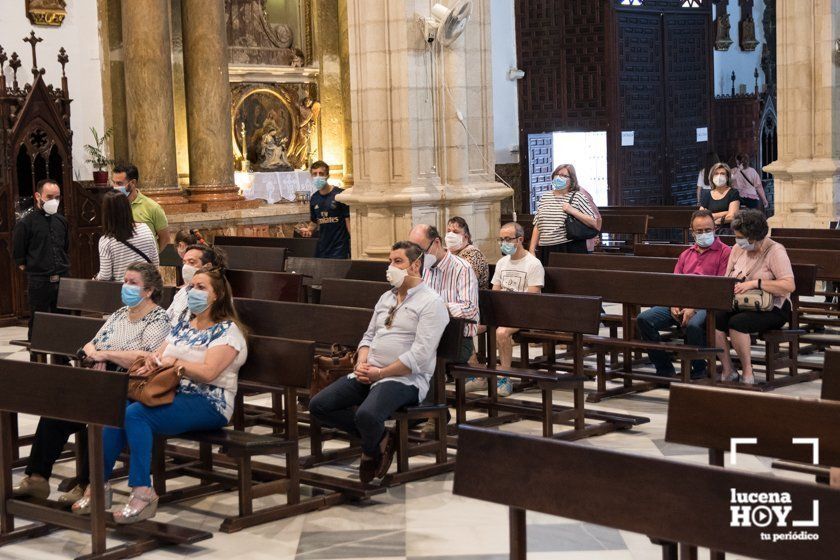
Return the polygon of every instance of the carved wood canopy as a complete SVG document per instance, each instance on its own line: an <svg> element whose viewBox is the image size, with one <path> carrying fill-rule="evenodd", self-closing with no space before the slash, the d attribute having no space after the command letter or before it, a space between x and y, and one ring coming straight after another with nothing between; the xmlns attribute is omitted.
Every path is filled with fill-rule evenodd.
<svg viewBox="0 0 840 560"><path fill-rule="evenodd" d="M66 16L66 4L65 0L26 0L26 10L27 16L33 25L48 26L60 26Z"/></svg>

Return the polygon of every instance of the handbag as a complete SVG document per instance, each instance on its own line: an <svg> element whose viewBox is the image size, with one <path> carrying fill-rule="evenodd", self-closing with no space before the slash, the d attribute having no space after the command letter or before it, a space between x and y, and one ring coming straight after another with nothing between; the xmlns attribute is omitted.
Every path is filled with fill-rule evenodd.
<svg viewBox="0 0 840 560"><path fill-rule="evenodd" d="M145 364L145 357L140 357L135 360L129 369L128 398L150 407L155 407L172 403L183 374L183 366L160 366L143 376L136 374Z"/></svg>
<svg viewBox="0 0 840 560"><path fill-rule="evenodd" d="M310 398L315 396L319 392L337 380L353 372L355 368L356 355L355 351L348 350L337 344L333 344L330 353L326 355L316 355L313 367L312 382L311 380L309 391Z"/></svg>
<svg viewBox="0 0 840 560"><path fill-rule="evenodd" d="M733 295L733 311L771 311L774 306L774 296L765 290L759 289L753 289L742 293ZM763 263L765 257L769 249L769 245L762 252L761 256L753 267L748 273L744 274L741 281L745 281L749 274Z"/></svg>
<svg viewBox="0 0 840 560"><path fill-rule="evenodd" d="M567 212L565 220L566 238L572 240L586 240L591 239L599 235L600 231L585 224ZM579 193L573 193L569 203L572 204L574 197Z"/></svg>

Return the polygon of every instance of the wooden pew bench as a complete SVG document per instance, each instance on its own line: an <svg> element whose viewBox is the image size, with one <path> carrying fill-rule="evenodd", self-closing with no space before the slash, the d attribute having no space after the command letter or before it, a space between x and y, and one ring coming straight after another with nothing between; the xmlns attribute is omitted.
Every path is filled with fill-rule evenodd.
<svg viewBox="0 0 840 560"><path fill-rule="evenodd" d="M283 272L272 272L252 270L226 270L225 275L229 282L234 296L238 297L278 301L286 301L303 302L306 298L304 283L306 277L302 275Z"/></svg>
<svg viewBox="0 0 840 560"><path fill-rule="evenodd" d="M600 233L610 235L611 241L602 241L599 247L602 251L615 250L625 252L635 243L641 242L647 234L648 226L648 216L641 214L616 214L608 213L602 215L602 225ZM616 239L616 236L621 237L629 237L629 240Z"/></svg>
<svg viewBox="0 0 840 560"><path fill-rule="evenodd" d="M456 384L455 399L457 426L467 424L467 411L475 409L487 410L488 417L468 422L489 425L517 421L523 418L536 419L542 423L543 436L576 439L627 428L649 420L645 418L584 410L583 335L599 332L601 298L537 294L482 290L479 295L480 313L488 334L488 367L454 363L450 368ZM496 331L497 327L527 328L554 333L561 333L569 339L572 363L568 365L557 364L549 372L526 367L501 370L496 365ZM498 397L496 383L499 376L531 381L539 387L542 399L539 404L509 397ZM489 396L475 399L467 399L465 384L467 377L487 377ZM573 393L573 406L553 405L553 392L557 389L566 389ZM574 428L554 435L554 423L571 424ZM601 423L587 425L587 418ZM500 417L499 412L511 413Z"/></svg>
<svg viewBox="0 0 840 560"><path fill-rule="evenodd" d="M106 282L93 280L65 277L60 280L57 307L60 309L75 312L95 314L100 316L112 313L123 305L121 301L121 292L122 282ZM170 305L177 289L171 286L164 286L159 305L165 309Z"/></svg>
<svg viewBox="0 0 840 560"><path fill-rule="evenodd" d="M840 506L840 491L823 486L746 472L611 451L578 444L470 427L461 430L453 491L455 495L508 506L510 559L525 560L527 553L526 510L533 511L646 535L662 546L663 560L697 559L695 546L769 560L834 558L840 548L840 525L833 514ZM817 534L816 540L762 539L761 532L788 533L791 527L776 528L732 526L731 489L776 495L786 491L793 501L790 519L810 519L812 502L817 499L821 511L820 526L806 530ZM691 423L698 431L705 426Z"/></svg>
<svg viewBox="0 0 840 560"><path fill-rule="evenodd" d="M12 497L12 464L10 447L3 444L0 456L0 545L45 534L58 528L62 528L91 533L92 552L83 558L102 559L128 558L165 545L191 545L212 537L211 533L150 520L128 526L118 525L105 510L103 441L102 436L103 426L123 427L128 379L124 374L0 359L0 441L11 441L11 415L15 413L43 416L87 424L92 496L91 515L87 517L76 516L56 501ZM107 548L106 537L107 528L129 538L130 542ZM15 518L32 520L34 524L15 528Z"/></svg>
<svg viewBox="0 0 840 560"><path fill-rule="evenodd" d="M225 252L227 259L227 264L229 269L247 270L273 272L285 272L286 249L281 247L265 247L243 246L228 245L220 248Z"/></svg>
<svg viewBox="0 0 840 560"><path fill-rule="evenodd" d="M245 246L254 247L285 248L287 256L314 258L316 254L318 238L262 237L236 236L216 236L213 241L214 244L224 249L228 246Z"/></svg>
<svg viewBox="0 0 840 560"><path fill-rule="evenodd" d="M392 287L386 282L379 282L360 280L325 278L322 282L320 298L320 304L347 307L357 307L373 309L381 296Z"/></svg>

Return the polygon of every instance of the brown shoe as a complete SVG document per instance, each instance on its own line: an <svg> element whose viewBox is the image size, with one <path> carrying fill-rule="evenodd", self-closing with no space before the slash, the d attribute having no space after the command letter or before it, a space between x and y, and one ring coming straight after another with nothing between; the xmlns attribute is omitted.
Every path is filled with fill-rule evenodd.
<svg viewBox="0 0 840 560"><path fill-rule="evenodd" d="M393 460L396 444L396 437L391 430L387 430L384 437L387 438L385 449L381 456L375 476L378 478L382 478L387 474Z"/></svg>
<svg viewBox="0 0 840 560"><path fill-rule="evenodd" d="M59 496L58 502L68 506L72 506L76 502L84 497L85 489L82 485L76 484L72 489L66 492Z"/></svg>
<svg viewBox="0 0 840 560"><path fill-rule="evenodd" d="M34 479L29 476L25 476L18 485L14 486L12 492L14 497L20 497L29 496L42 499L47 499L50 494L50 488L48 480L38 479Z"/></svg>
<svg viewBox="0 0 840 560"><path fill-rule="evenodd" d="M374 478L377 471L378 460L374 458L368 458L362 457L359 468L359 473L360 481L364 484L369 484Z"/></svg>

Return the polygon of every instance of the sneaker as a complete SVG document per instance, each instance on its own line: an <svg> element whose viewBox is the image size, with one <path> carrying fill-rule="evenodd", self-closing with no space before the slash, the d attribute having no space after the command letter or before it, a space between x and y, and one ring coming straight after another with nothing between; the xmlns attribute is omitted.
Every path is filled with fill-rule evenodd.
<svg viewBox="0 0 840 560"><path fill-rule="evenodd" d="M84 487L78 484L77 484L70 490L60 495L58 499L59 503L66 505L71 505L84 497Z"/></svg>
<svg viewBox="0 0 840 560"><path fill-rule="evenodd" d="M14 497L18 497L29 496L42 499L47 499L50 494L50 490L49 481L42 479L34 479L29 476L25 476L20 482L19 484L13 487L12 492Z"/></svg>
<svg viewBox="0 0 840 560"><path fill-rule="evenodd" d="M497 395L501 397L507 397L511 395L513 391L513 387L512 383L509 378L505 377L499 377L497 384Z"/></svg>
<svg viewBox="0 0 840 560"><path fill-rule="evenodd" d="M487 390L487 379L484 377L470 377L466 379L465 388L465 392L475 392Z"/></svg>

